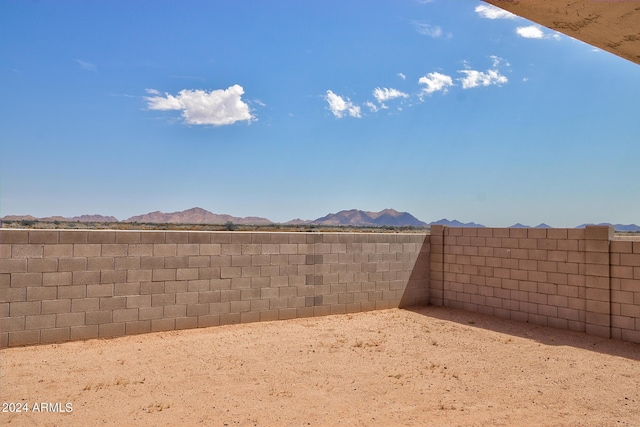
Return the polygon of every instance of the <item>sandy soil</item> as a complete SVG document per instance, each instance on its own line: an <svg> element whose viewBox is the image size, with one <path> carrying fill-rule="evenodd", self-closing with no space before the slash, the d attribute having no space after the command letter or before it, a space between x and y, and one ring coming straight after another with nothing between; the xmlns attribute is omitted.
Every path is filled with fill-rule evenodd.
<svg viewBox="0 0 640 427"><path fill-rule="evenodd" d="M201 425L211 426L262 425L322 426L326 425L541 426L640 426L640 345L631 344L436 307L429 307L415 311L389 310L356 314L228 326L34 347L1 349L0 400L29 405L29 413L0 413L1 425L142 425L146 426ZM72 413L33 412L35 402L72 404Z"/></svg>

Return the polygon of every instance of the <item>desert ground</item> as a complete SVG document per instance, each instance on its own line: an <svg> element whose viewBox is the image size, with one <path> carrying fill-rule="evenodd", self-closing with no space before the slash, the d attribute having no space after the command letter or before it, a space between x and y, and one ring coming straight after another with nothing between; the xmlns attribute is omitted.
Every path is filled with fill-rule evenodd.
<svg viewBox="0 0 640 427"><path fill-rule="evenodd" d="M167 426L185 425L226 426L329 426L333 425L500 426L640 426L640 345L633 344L443 308L427 307L414 310L398 309L284 321L225 326L32 347L1 349L0 400L28 406L29 412L0 412L0 425ZM69 402L72 412L33 412L34 405L41 409L44 401L44 408L66 410Z"/></svg>

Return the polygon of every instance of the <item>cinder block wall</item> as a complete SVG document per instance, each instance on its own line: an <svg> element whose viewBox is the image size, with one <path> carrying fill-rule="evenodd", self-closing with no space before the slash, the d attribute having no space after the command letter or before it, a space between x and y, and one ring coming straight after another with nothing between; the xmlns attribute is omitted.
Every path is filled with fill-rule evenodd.
<svg viewBox="0 0 640 427"><path fill-rule="evenodd" d="M640 238L635 240L618 238L611 242L610 251L610 261L611 307L611 337L633 342L640 343Z"/></svg>
<svg viewBox="0 0 640 427"><path fill-rule="evenodd" d="M585 332L592 335L616 338L640 343L640 240L617 241L612 227L592 226L580 229L457 228L431 226L430 271L430 303L558 328Z"/></svg>
<svg viewBox="0 0 640 427"><path fill-rule="evenodd" d="M0 230L0 347L56 342L228 324L434 304L640 343L640 238L614 237L611 227L590 226L585 229L521 229L432 227L430 236L413 234L196 232L152 231Z"/></svg>
<svg viewBox="0 0 640 427"><path fill-rule="evenodd" d="M1 229L0 234L0 347L38 344L236 323L284 319L428 304L429 238L423 234L199 232L167 231L21 230Z"/></svg>

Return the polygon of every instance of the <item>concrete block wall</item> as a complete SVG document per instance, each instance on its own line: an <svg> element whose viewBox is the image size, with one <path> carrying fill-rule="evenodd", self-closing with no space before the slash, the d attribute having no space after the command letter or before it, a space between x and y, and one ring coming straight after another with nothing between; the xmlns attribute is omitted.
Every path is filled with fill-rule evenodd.
<svg viewBox="0 0 640 427"><path fill-rule="evenodd" d="M538 229L452 228L433 225L430 236L415 234L340 233L267 233L166 231L0 230L0 347L45 343L219 325L432 304L485 313L496 316L640 343L640 238L615 237L611 227L590 226L585 229Z"/></svg>
<svg viewBox="0 0 640 427"><path fill-rule="evenodd" d="M584 246L584 230L546 229L508 229L432 227L432 247L434 252L442 252L442 281L438 284L431 284L437 290L435 303L470 311L475 311L510 319L576 330L585 331L585 255L580 250L580 241ZM435 234L441 235L442 248L435 249Z"/></svg>
<svg viewBox="0 0 640 427"><path fill-rule="evenodd" d="M640 343L640 239L615 238L611 243L610 250L610 273L611 295L611 337L618 339Z"/></svg>
<svg viewBox="0 0 640 427"><path fill-rule="evenodd" d="M588 226L584 229L466 228L432 226L430 244L430 303L558 328L585 332L591 335L616 338L640 343L640 241L615 241L612 227Z"/></svg>
<svg viewBox="0 0 640 427"><path fill-rule="evenodd" d="M610 338L611 334L611 297L610 274L610 258L609 253L611 240L615 237L613 227L595 226L589 226L584 229L585 277L585 329L587 334Z"/></svg>
<svg viewBox="0 0 640 427"><path fill-rule="evenodd" d="M118 336L148 332L323 315L428 304L429 249L428 236L417 234L200 232L170 231L25 230L1 229L0 234L0 347L26 345Z"/></svg>

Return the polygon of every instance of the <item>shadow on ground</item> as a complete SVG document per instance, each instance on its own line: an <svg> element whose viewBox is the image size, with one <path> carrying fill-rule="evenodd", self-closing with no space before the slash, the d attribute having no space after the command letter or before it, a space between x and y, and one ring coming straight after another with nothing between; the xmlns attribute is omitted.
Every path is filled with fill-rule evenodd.
<svg viewBox="0 0 640 427"><path fill-rule="evenodd" d="M457 323L468 327L488 330L507 335L514 336L536 341L544 345L553 346L568 346L634 360L640 360L640 344L626 342L592 336L582 332L577 332L503 319L475 312L470 312L444 307L428 306L426 307L414 307L403 309L436 319Z"/></svg>

